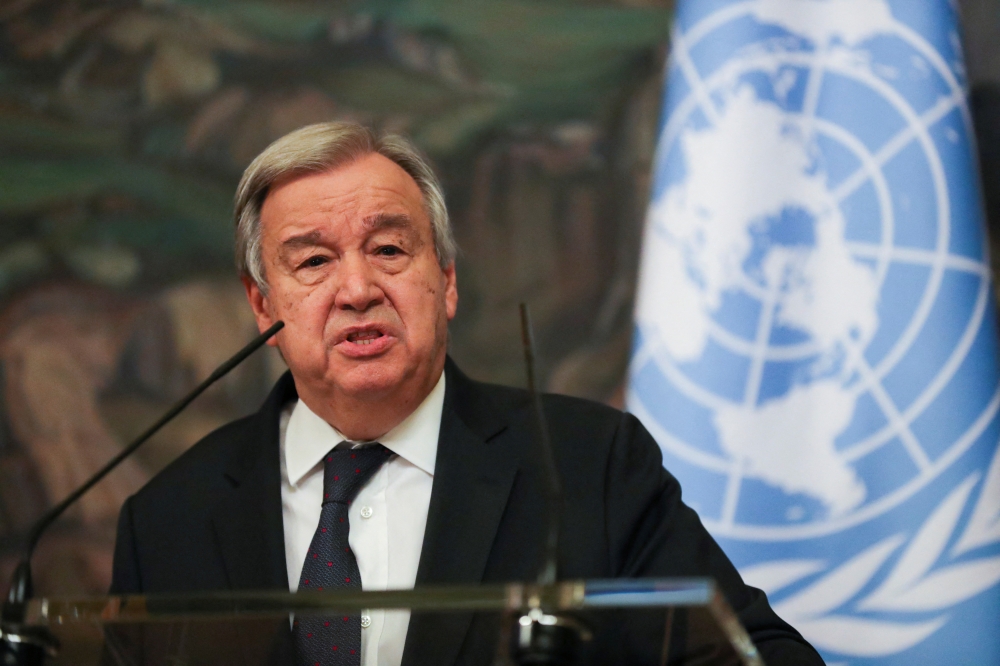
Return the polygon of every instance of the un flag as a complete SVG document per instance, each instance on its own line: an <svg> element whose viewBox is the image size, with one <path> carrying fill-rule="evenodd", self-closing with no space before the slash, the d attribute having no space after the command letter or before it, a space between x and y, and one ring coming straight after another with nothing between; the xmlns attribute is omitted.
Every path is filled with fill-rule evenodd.
<svg viewBox="0 0 1000 666"><path fill-rule="evenodd" d="M627 405L657 437L668 467L681 479L687 499L751 583L766 590L775 608L835 664L1000 663L1000 481L997 331L955 7L946 0L681 0L677 11L650 211L644 237Z"/></svg>

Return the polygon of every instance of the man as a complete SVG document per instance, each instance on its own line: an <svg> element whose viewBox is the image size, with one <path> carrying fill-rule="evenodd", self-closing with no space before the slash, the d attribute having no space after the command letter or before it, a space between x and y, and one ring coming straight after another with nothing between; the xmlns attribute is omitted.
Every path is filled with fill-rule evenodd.
<svg viewBox="0 0 1000 666"><path fill-rule="evenodd" d="M406 588L428 584L524 581L538 573L546 525L545 487L534 453L532 416L525 392L470 381L446 358L448 322L455 316L458 301L453 242L441 190L431 170L408 143L352 124L328 123L303 128L273 143L247 168L236 195L237 257L247 295L261 331L282 319L286 326L273 340L290 368L259 412L210 434L126 503L120 517L112 590L155 593L226 589ZM654 576L714 576L770 664L823 663L801 637L772 613L762 592L747 587L690 509L681 504L679 484L662 468L659 448L634 417L591 402L547 395L545 409L565 489L558 573L564 579ZM498 636L494 617L463 615L414 617L398 612L367 614L359 619L299 618L292 632L300 663L325 663L332 654L354 664L483 664L491 662ZM659 651L637 638L613 649L609 630L595 642L609 651L596 658L633 664Z"/></svg>

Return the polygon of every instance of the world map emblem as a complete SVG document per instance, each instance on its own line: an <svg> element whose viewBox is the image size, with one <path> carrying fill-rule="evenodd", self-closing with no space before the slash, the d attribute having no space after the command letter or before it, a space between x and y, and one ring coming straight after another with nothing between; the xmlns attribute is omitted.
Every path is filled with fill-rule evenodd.
<svg viewBox="0 0 1000 666"><path fill-rule="evenodd" d="M977 604L997 604L996 583L1000 578L1000 459L996 459L999 394L994 304L958 35L950 3L926 3L921 13L905 0L754 0L681 4L672 40L665 113L658 146L636 306L636 334L627 404L659 441L666 467L681 479L685 496L748 579L768 591L774 606L831 659L862 660L924 649L954 650L947 624Z"/></svg>

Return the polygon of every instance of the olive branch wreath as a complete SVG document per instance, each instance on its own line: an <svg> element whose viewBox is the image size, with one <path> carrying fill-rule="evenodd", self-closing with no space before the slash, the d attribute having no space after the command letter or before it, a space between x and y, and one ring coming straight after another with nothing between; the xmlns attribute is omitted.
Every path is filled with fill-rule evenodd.
<svg viewBox="0 0 1000 666"><path fill-rule="evenodd" d="M947 609L980 594L1000 581L1000 555L985 555L971 559L962 557L975 550L1000 542L1000 448L992 460L973 510L959 537L959 523L981 474L975 471L958 484L922 524L908 543L903 533L891 535L871 545L800 590L774 604L774 610L820 649L849 657L877 657L898 653L922 642L947 622ZM762 587L769 595L827 569L823 560L787 559L767 562L741 570L748 583ZM870 583L903 546L902 552L880 584L869 592ZM854 613L893 613L894 620L843 612L845 605Z"/></svg>

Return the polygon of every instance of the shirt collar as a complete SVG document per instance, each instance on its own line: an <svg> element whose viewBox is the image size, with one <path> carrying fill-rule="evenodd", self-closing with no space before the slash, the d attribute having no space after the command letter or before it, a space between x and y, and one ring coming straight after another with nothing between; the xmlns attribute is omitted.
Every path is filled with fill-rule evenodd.
<svg viewBox="0 0 1000 666"><path fill-rule="evenodd" d="M433 477L445 394L445 372L441 376L435 386L425 399L408 417L378 440L383 446ZM332 448L345 441L350 441L340 432L317 415L300 399L293 408L285 433L284 455L289 484L295 486L315 467Z"/></svg>

